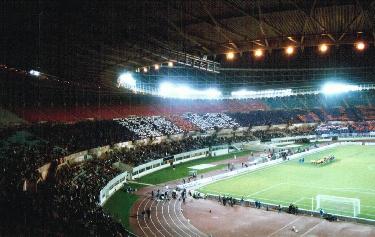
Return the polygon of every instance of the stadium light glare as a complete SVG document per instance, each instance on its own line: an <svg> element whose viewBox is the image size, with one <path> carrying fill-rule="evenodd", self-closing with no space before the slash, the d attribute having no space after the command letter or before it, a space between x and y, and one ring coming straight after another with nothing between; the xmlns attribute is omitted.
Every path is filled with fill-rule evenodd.
<svg viewBox="0 0 375 237"><path fill-rule="evenodd" d="M146 67L144 67L143 70L144 73L147 73L148 72L148 68Z"/></svg>
<svg viewBox="0 0 375 237"><path fill-rule="evenodd" d="M30 75L37 76L37 77L40 76L40 72L35 70L31 70L29 71Z"/></svg>
<svg viewBox="0 0 375 237"><path fill-rule="evenodd" d="M362 41L358 41L360 42L356 42L355 45L357 50L359 51L363 51L366 47L365 43Z"/></svg>
<svg viewBox="0 0 375 237"><path fill-rule="evenodd" d="M201 90L195 89L183 84L177 85L173 84L169 82L164 82L159 85L159 90L158 94L163 97L173 98L186 99L218 99L222 96L221 92L217 89L213 88L209 88L204 90Z"/></svg>
<svg viewBox="0 0 375 237"><path fill-rule="evenodd" d="M133 76L130 72L128 72L121 74L118 78L117 83L118 81L118 87L132 88L133 90L136 86L136 81Z"/></svg>
<svg viewBox="0 0 375 237"><path fill-rule="evenodd" d="M273 89L254 91L250 91L245 89L241 89L241 90L231 92L231 96L234 98L264 98L283 97L293 95L293 93L292 89Z"/></svg>
<svg viewBox="0 0 375 237"><path fill-rule="evenodd" d="M155 70L159 70L160 67L159 64L155 64L154 67Z"/></svg>
<svg viewBox="0 0 375 237"><path fill-rule="evenodd" d="M233 60L235 56L236 55L232 52L228 52L227 54L226 52L226 59L229 60Z"/></svg>
<svg viewBox="0 0 375 237"><path fill-rule="evenodd" d="M325 84L324 84L321 90L322 93L326 95L332 95L336 94L345 93L352 91L357 91L362 89L359 86L355 85L348 84L335 82L329 82Z"/></svg>
<svg viewBox="0 0 375 237"><path fill-rule="evenodd" d="M214 88L210 88L202 92L205 93L207 96L207 98L212 99L216 99L220 98L221 94L222 95L220 91L218 89Z"/></svg>

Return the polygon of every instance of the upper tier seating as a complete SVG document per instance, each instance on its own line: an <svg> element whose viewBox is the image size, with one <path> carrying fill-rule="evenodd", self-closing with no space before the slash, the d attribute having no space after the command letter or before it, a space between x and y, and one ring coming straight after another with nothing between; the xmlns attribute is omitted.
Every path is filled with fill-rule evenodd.
<svg viewBox="0 0 375 237"><path fill-rule="evenodd" d="M230 128L239 127L239 125L237 122L227 115L223 113L211 113L201 114L187 113L182 115L182 117L194 124L202 130L207 131L205 130L210 130L216 128Z"/></svg>
<svg viewBox="0 0 375 237"><path fill-rule="evenodd" d="M157 137L161 136L166 135L178 134L184 131L178 127L170 121L165 118L160 116L141 117L132 116L124 119L115 119L118 123L125 127L130 131L134 133L138 138Z"/></svg>

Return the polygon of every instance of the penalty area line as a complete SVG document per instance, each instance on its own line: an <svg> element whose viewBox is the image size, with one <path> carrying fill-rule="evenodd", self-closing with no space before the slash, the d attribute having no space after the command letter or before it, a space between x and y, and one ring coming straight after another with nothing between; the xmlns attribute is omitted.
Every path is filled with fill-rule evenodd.
<svg viewBox="0 0 375 237"><path fill-rule="evenodd" d="M277 183L279 184L271 185L271 186L266 188L253 193L246 196L244 197L251 197L258 194L265 192L279 186L286 184L287 183Z"/></svg>

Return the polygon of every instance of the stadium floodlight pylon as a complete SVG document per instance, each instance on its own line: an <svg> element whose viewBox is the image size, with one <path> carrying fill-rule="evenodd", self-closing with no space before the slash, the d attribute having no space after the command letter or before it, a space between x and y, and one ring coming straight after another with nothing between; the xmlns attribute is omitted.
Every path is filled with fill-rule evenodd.
<svg viewBox="0 0 375 237"><path fill-rule="evenodd" d="M321 208L326 212L328 213L340 215L345 216L357 217L360 213L360 199L356 198L339 197L335 196L327 195L317 195L316 198L316 210L319 210Z"/></svg>

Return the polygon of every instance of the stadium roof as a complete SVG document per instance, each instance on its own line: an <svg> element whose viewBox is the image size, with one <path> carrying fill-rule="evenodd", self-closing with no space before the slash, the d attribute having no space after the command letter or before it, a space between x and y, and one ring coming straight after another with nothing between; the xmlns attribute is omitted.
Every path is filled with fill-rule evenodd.
<svg viewBox="0 0 375 237"><path fill-rule="evenodd" d="M159 1L137 0L139 1L73 1L69 2L55 1L12 1L0 3L4 6L2 13L2 31L4 35L1 46L1 63L26 69L35 69L47 74L74 81L93 82L114 82L121 71L125 69L131 70L148 65L176 59L174 52L178 52L221 62L223 67L227 66L222 54L231 51L239 53L246 53L260 47L267 49L267 52L282 48L289 44L294 44L302 48L317 45L323 41L337 45L353 44L356 39L361 38L373 44L375 35L375 1L347 0L334 1L320 0L264 0L260 1L236 0L181 0ZM269 64L275 64L277 60Z"/></svg>

